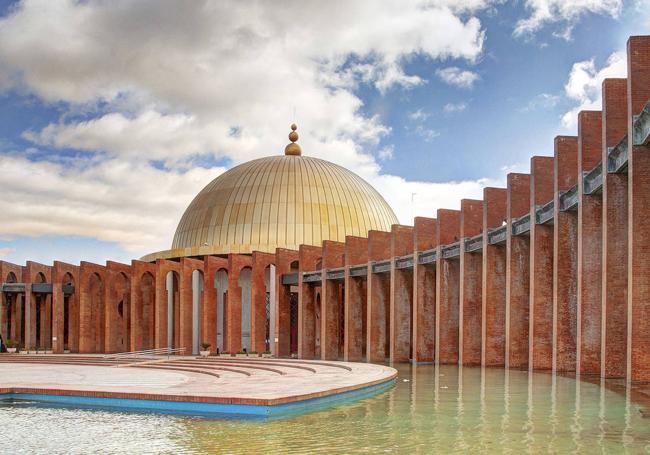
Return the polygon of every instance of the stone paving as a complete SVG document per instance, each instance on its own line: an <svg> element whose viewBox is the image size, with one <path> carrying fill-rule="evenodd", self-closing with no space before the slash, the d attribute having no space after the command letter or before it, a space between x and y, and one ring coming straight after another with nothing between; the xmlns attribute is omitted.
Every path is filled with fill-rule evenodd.
<svg viewBox="0 0 650 455"><path fill-rule="evenodd" d="M152 359L127 364L85 365L84 361L97 362L100 357L46 356L1 355L0 360L0 389L8 391L47 393L55 392L70 395L75 391L81 392L85 395L127 397L147 399L171 399L178 401L223 402L249 404L277 404L330 395L388 381L396 376L397 371L387 366L364 363L304 361L280 359L234 358L218 358L200 359L193 357L179 357ZM65 360L75 364L64 364Z"/></svg>

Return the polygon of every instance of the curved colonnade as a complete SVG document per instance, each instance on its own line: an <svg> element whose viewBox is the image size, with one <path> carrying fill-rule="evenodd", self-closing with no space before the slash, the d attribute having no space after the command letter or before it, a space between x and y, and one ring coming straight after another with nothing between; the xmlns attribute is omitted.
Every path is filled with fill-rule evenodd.
<svg viewBox="0 0 650 455"><path fill-rule="evenodd" d="M553 156L533 156L529 174L513 173L507 176L507 188L484 188L484 200L462 200L460 210L439 209L435 218L416 218L413 226L394 225L390 232L369 231L367 238L348 236L345 243L324 241L321 247L301 245L298 251L278 249L275 254L261 253L144 262L70 265L57 262L51 267L29 262L23 267L0 261L0 278L3 282L0 328L4 337L16 339L28 347L51 346L54 352L114 352L171 346L184 347L196 354L202 341L223 352L272 351L276 357L377 362L389 360L567 371L650 382L650 225L646 218L650 197L650 36L628 40L628 78L604 80L602 111L582 111L578 117L578 135L555 137Z"/></svg>

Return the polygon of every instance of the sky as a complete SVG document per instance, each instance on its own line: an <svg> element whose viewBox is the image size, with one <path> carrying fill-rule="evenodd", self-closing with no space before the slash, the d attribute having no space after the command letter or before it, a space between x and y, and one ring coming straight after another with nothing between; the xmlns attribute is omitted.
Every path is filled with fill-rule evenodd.
<svg viewBox="0 0 650 455"><path fill-rule="evenodd" d="M291 122L297 122L303 154L333 161L361 175L383 195L403 224L412 224L413 216L435 217L437 208L459 208L461 198L481 198L484 186L505 186L507 172L528 172L532 155L551 155L554 135L576 133L577 113L583 109L600 109L600 86L605 77L626 77L625 47L628 36L650 34L650 0L478 0L218 1L122 0L106 1L0 0L0 259L21 264L28 259L43 263L115 260L125 262L151 252L169 249L179 218L196 193L230 167L255 158L283 153Z"/></svg>

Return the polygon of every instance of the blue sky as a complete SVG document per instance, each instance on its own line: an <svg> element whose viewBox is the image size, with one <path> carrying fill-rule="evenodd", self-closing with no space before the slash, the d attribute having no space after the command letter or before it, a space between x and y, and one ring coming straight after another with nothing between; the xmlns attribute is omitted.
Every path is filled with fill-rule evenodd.
<svg viewBox="0 0 650 455"><path fill-rule="evenodd" d="M174 2L0 1L0 189L4 195L0 204L0 259L21 263L28 259L44 262L115 259L123 261L169 247L177 221L195 193L230 166L250 159L282 152L291 121L296 120L305 153L334 161L359 173L381 191L404 224L414 215L433 216L438 207L456 208L463 197L479 197L484 185L503 185L507 171L527 171L531 155L550 155L555 134L575 134L575 113L582 108L599 108L598 88L603 77L625 76L623 52L628 35L649 33L648 3L644 0L525 0L509 2L492 0L387 2L363 1L317 5L294 2L262 3L195 2L181 11Z"/></svg>

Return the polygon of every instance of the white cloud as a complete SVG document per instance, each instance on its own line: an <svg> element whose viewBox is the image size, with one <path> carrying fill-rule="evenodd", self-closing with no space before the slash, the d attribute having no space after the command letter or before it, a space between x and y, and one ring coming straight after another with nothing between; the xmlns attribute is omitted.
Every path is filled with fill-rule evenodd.
<svg viewBox="0 0 650 455"><path fill-rule="evenodd" d="M370 181L384 196L395 212L401 223L412 225L412 216L422 216L435 218L437 209L441 208L460 209L460 203L462 198L483 199L483 187L490 186L505 187L505 180L484 179L438 183L410 181L394 176L383 175L375 178ZM415 194L411 205L411 193Z"/></svg>
<svg viewBox="0 0 650 455"><path fill-rule="evenodd" d="M597 110L601 109L602 103L602 83L604 79L609 78L626 77L627 69L626 51L619 51L610 55L606 63L602 68L598 69L593 59L578 62L573 65L567 82L564 87L567 97L579 104L564 114L562 118L562 124L567 128L575 128L577 124L577 116L580 111L585 110Z"/></svg>
<svg viewBox="0 0 650 455"><path fill-rule="evenodd" d="M621 11L623 4L623 0L525 0L525 7L531 13L528 17L517 22L514 32L514 36L524 36L533 34L545 26L551 24L560 24L561 28L553 33L557 36L567 40L571 38L572 29L582 16L589 13L610 16L617 19Z"/></svg>
<svg viewBox="0 0 650 455"><path fill-rule="evenodd" d="M455 113L464 111L467 107L467 103L463 102L458 102L460 103L448 103L443 106L443 111L446 113Z"/></svg>
<svg viewBox="0 0 650 455"><path fill-rule="evenodd" d="M483 181L437 184L409 181L382 173L379 162L396 154L390 145L370 154L390 131L378 118L363 114L356 90L361 83L374 85L380 92L426 83L420 75L407 73L403 64L417 54L438 61L453 59L474 63L482 54L485 32L475 13L500 2L483 0L385 1L379 9L374 1L257 3L253 6L237 1L179 3L169 0L94 2L30 0L18 4L0 22L0 90L14 90L65 107L63 118L39 130L26 131L23 137L44 148L90 151L83 160L51 155L47 161L35 161L24 152L0 155L2 187L0 239L20 235L80 235L118 243L135 255L168 248L177 220L193 196L224 169L193 167L198 154L210 158L207 162L225 158L236 164L257 157L282 153L295 107L304 154L329 159L360 174L378 188L396 209L402 222L408 222L403 199L412 192L427 194L427 210L458 203L461 197L475 197ZM451 84L470 88L479 75L453 67L442 70ZM429 142L440 133L421 125L415 132ZM164 162L164 169L153 168L148 160Z"/></svg>
<svg viewBox="0 0 650 455"><path fill-rule="evenodd" d="M415 111L408 114L409 119L415 121L423 121L427 120L430 116L431 115L427 112L423 111L422 109L419 109Z"/></svg>
<svg viewBox="0 0 650 455"><path fill-rule="evenodd" d="M96 165L81 168L47 162L32 162L19 155L0 155L0 172L3 176L3 196L0 200L0 211L3 215L3 221L0 225L0 237L16 235L36 236L49 234L94 237L101 240L117 242L138 256L147 252L169 248L176 225L185 208L200 189L212 179L223 172L223 168L204 169L196 168L184 173L162 171L145 164L135 164L117 160L108 160Z"/></svg>
<svg viewBox="0 0 650 455"><path fill-rule="evenodd" d="M472 88L475 82L479 80L480 76L476 73L471 71L461 69L457 67L449 67L437 70L436 75L443 81L448 84L463 88Z"/></svg>
<svg viewBox="0 0 650 455"><path fill-rule="evenodd" d="M541 93L533 98L526 106L520 109L522 112L526 112L533 111L540 109L551 109L557 106L560 101L560 97L559 96L547 93Z"/></svg>
<svg viewBox="0 0 650 455"><path fill-rule="evenodd" d="M422 138L426 142L431 142L436 138L440 136L440 132L434 129L428 128L423 125L417 125L413 130L416 134Z"/></svg>
<svg viewBox="0 0 650 455"><path fill-rule="evenodd" d="M14 248L8 247L3 247L5 248L0 248L0 258L7 256L15 252L16 251Z"/></svg>

